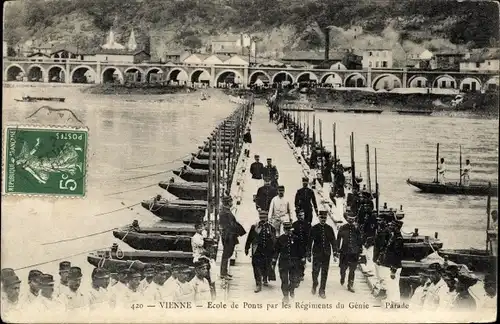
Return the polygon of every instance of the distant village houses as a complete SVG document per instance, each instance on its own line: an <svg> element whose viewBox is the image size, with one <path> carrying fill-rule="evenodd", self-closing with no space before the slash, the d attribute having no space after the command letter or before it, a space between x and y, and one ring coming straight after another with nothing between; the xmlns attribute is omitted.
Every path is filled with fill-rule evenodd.
<svg viewBox="0 0 500 324"><path fill-rule="evenodd" d="M280 60L294 67L303 67L327 69L339 70L354 69L361 69L361 57L348 49L342 49L338 50L330 50L327 58L324 51L294 51L286 53L284 55Z"/></svg>
<svg viewBox="0 0 500 324"><path fill-rule="evenodd" d="M376 47L370 47L362 49L362 68L365 69L369 68L376 69L391 69L393 66L393 59L392 50L388 48Z"/></svg>
<svg viewBox="0 0 500 324"><path fill-rule="evenodd" d="M231 55L240 55L254 57L256 56L256 42L252 39L250 35L241 33L243 34L232 36L218 36L211 39L210 46L212 54Z"/></svg>

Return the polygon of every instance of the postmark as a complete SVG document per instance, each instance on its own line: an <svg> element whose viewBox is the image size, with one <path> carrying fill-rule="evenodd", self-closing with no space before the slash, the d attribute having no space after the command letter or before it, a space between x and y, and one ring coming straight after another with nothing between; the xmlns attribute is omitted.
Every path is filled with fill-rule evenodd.
<svg viewBox="0 0 500 324"><path fill-rule="evenodd" d="M86 193L87 159L88 143L88 129L80 127L11 126L5 128L4 137L4 149L5 155L4 164L4 175L2 193L7 194L42 195L76 197L84 197Z"/></svg>

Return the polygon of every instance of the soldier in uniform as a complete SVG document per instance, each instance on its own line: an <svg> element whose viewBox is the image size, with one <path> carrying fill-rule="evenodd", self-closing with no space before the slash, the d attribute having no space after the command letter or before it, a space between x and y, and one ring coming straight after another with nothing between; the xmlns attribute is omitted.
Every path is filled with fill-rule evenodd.
<svg viewBox="0 0 500 324"><path fill-rule="evenodd" d="M277 187L271 186L270 178L268 177L264 177L264 184L262 187L258 188L254 201L256 205L256 209L259 210L268 211L270 207L271 202L274 197L278 195Z"/></svg>
<svg viewBox="0 0 500 324"><path fill-rule="evenodd" d="M92 287L90 291L89 290L88 301L89 309L92 310L102 309L103 310L107 309L111 306L114 306L114 302L111 300L110 295L107 290L108 285L109 287L110 278L109 271L104 268L94 268L91 277L92 283Z"/></svg>
<svg viewBox="0 0 500 324"><path fill-rule="evenodd" d="M175 288L173 297L174 301L194 301L194 289L188 280L191 270L187 266L183 265L179 265L177 275L177 285Z"/></svg>
<svg viewBox="0 0 500 324"><path fill-rule="evenodd" d="M141 282L142 276L141 272L133 268L129 270L127 287L128 289L123 292L123 295L116 296L121 300L121 307L125 309L130 309L134 304L144 302L144 297L139 288Z"/></svg>
<svg viewBox="0 0 500 324"><path fill-rule="evenodd" d="M451 308L455 310L459 310L470 311L476 310L477 306L476 302L470 292L469 288L476 284L478 282L478 278L468 271L466 269L462 268L457 274L456 296L451 302Z"/></svg>
<svg viewBox="0 0 500 324"><path fill-rule="evenodd" d="M431 283L431 281L427 272L422 270L419 274L419 285L415 290L412 295L410 301L410 307L413 308L418 309L422 308L422 306L427 294L427 291Z"/></svg>
<svg viewBox="0 0 500 324"><path fill-rule="evenodd" d="M55 295L59 297L68 292L69 288L68 287L68 278L69 270L71 267L71 263L68 261L61 261L59 265L59 269L60 281L55 290Z"/></svg>
<svg viewBox="0 0 500 324"><path fill-rule="evenodd" d="M140 293L145 294L146 294L147 291L149 287L153 282L154 276L155 278L155 272L154 265L150 263L146 263L144 268L143 271L144 278L141 282L138 289Z"/></svg>
<svg viewBox="0 0 500 324"><path fill-rule="evenodd" d="M267 158L267 163L263 171L264 178L269 178L271 182L271 186L277 188L278 186L279 173L276 166L272 164L272 158Z"/></svg>
<svg viewBox="0 0 500 324"><path fill-rule="evenodd" d="M272 270L274 275L274 271L271 264L274 253L274 246L276 239L276 230L268 221L268 214L264 211L259 211L259 222L251 226L245 245L245 253L247 256L251 247L252 249L252 264L256 286L255 292L257 293L262 290L262 285L268 286L268 276Z"/></svg>
<svg viewBox="0 0 500 324"><path fill-rule="evenodd" d="M169 294L165 289L166 288L165 283L170 276L169 270L162 264L157 264L154 266L155 274L153 282L149 288L147 293L147 297L155 301L161 301L166 300L163 298Z"/></svg>
<svg viewBox="0 0 500 324"><path fill-rule="evenodd" d="M7 277L14 276L16 275L14 270L11 268L5 268L1 270L1 275L0 273L1 279L0 277L1 287L1 301L3 301L6 299L6 295L4 283Z"/></svg>
<svg viewBox="0 0 500 324"><path fill-rule="evenodd" d="M299 209L304 211L304 218L307 223L311 224L313 215L312 211L313 207L317 215L318 213L318 209L317 205L314 191L308 187L309 183L309 179L303 176L302 181L303 188L297 190L295 197L295 209Z"/></svg>
<svg viewBox="0 0 500 324"><path fill-rule="evenodd" d="M211 300L212 300L211 288L209 282L206 278L208 275L208 266L206 262L198 261L194 263L195 269L195 277L189 282L192 286L194 294L194 301L197 306L203 306L203 304Z"/></svg>
<svg viewBox="0 0 500 324"><path fill-rule="evenodd" d="M385 280L386 284L387 300L393 302L400 302L400 295L399 280L402 267L403 239L401 232L401 228L404 222L395 219L390 225L390 234L385 248L379 256L379 260L383 274L381 275Z"/></svg>
<svg viewBox="0 0 500 324"><path fill-rule="evenodd" d="M178 285L178 281L179 267L176 265L172 265L170 269L171 274L168 278L163 285L161 289L161 295L164 301L165 300L173 300L174 295L175 291L176 290Z"/></svg>
<svg viewBox="0 0 500 324"><path fill-rule="evenodd" d="M358 262L359 256L362 251L362 242L361 233L354 223L355 218L351 213L346 215L347 224L342 225L338 231L337 246L337 250L340 254L339 262L340 272L340 282L342 286L345 281L346 270L349 269L348 280L348 289L350 292L354 292L353 286L354 284L355 272Z"/></svg>
<svg viewBox="0 0 500 324"><path fill-rule="evenodd" d="M40 284L40 278L43 273L38 270L34 269L29 271L28 278L28 284L29 288L27 292L26 291L23 297L24 301L28 303L32 303L39 295L40 289L41 289Z"/></svg>
<svg viewBox="0 0 500 324"><path fill-rule="evenodd" d="M299 241L299 256L301 260L299 263L299 278L302 282L304 278L305 264L305 260L307 252L307 247L309 243L311 225L304 220L304 210L297 210L296 214L298 219L292 224L293 232L298 237Z"/></svg>
<svg viewBox="0 0 500 324"><path fill-rule="evenodd" d="M242 227L237 221L234 215L231 210L232 204L232 198L229 196L225 196L222 200L223 205L219 216L219 224L221 228L221 236L223 248L221 263L220 277L229 280L233 277L228 273L228 266L229 260L233 253L234 253L235 245L238 244L238 237L247 233L242 228Z"/></svg>
<svg viewBox="0 0 500 324"><path fill-rule="evenodd" d="M321 270L321 282L319 290L319 295L322 299L326 298L325 291L329 268L330 259L332 252L335 254L337 249L335 236L333 228L330 225L326 224L327 216L326 210L319 213L320 222L311 228L310 238L307 247L308 251L307 252L308 261L311 262L311 253L313 257L312 261L313 265L312 274L313 286L311 291L313 295L316 294L316 290L318 285L318 277Z"/></svg>
<svg viewBox="0 0 500 324"><path fill-rule="evenodd" d="M260 158L259 154L254 156L255 161L250 165L250 169L249 170L251 174L251 183L253 184L252 188L252 192L256 192L261 185L262 183L264 169L264 165L260 162Z"/></svg>
<svg viewBox="0 0 500 324"><path fill-rule="evenodd" d="M282 281L281 288L283 295L283 303L289 303L289 297L294 298L294 292L297 281L297 267L299 251L298 246L299 239L291 232L292 226L291 222L284 222L283 225L285 233L280 236L277 241L275 247L275 251L273 261L274 265L279 258L278 264L281 281Z"/></svg>
<svg viewBox="0 0 500 324"><path fill-rule="evenodd" d="M19 302L20 288L21 281L16 274L12 275L6 275L10 273L5 273L6 276L1 279L3 279L2 284L2 289L4 290L5 294L4 300L2 302L2 309L6 314L13 315L21 310L21 303Z"/></svg>
<svg viewBox="0 0 500 324"><path fill-rule="evenodd" d="M86 306L87 301L82 293L79 289L81 285L82 273L81 268L77 267L70 267L68 275L68 290L62 294L62 300L63 300L67 310L71 310L80 309Z"/></svg>
<svg viewBox="0 0 500 324"><path fill-rule="evenodd" d="M65 305L62 304L61 300L54 295L54 279L52 275L48 274L43 274L39 276L40 292L39 297L34 300L33 303L34 309L43 312L50 310L51 312L56 311L61 311L65 310Z"/></svg>
<svg viewBox="0 0 500 324"><path fill-rule="evenodd" d="M425 311L436 310L441 306L442 308L441 302L445 303L448 299L448 295L449 289L448 285L442 276L443 269L439 263L434 263L428 266L428 271L431 277L431 284L428 290L428 292L423 304L423 308Z"/></svg>

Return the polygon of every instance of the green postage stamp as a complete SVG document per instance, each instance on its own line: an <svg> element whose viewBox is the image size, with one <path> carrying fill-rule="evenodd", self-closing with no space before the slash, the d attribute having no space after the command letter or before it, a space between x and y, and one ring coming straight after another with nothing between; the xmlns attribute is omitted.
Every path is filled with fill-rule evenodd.
<svg viewBox="0 0 500 324"><path fill-rule="evenodd" d="M51 128L47 127L16 126L5 128L5 166L3 188L5 194L49 195L54 196L66 196L81 197L85 196L86 188L88 136L88 130L84 128L58 127Z"/></svg>

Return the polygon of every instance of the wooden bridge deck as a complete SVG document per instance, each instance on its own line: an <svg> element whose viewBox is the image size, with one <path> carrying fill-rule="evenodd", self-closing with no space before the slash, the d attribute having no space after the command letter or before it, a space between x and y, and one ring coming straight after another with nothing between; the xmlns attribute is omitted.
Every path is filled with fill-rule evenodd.
<svg viewBox="0 0 500 324"><path fill-rule="evenodd" d="M293 151L287 144L280 132L276 128L276 124L268 122L268 110L263 106L256 106L252 124L252 138L253 142L251 148L250 161L247 161L241 200L236 216L238 220L247 230L258 221L258 215L253 201L254 187L251 183L251 177L248 169L254 154L260 154L260 160L264 163L267 158L272 158L279 171L279 183L285 186L285 197L290 201L292 209L295 193L301 186L301 178L307 173L294 157ZM230 267L229 271L233 278L229 283L227 297L228 301L243 302L268 302L281 303L282 295L280 287L281 282L276 268L277 281L272 282L259 293L254 293L255 284L250 256L244 254L245 235L239 239L240 243L236 246L235 259L235 265ZM312 302L336 304L340 301L346 304L352 301L360 303L366 302L373 306L379 304L372 296L364 278L360 271L356 271L355 293L347 292L346 285L340 286L340 276L338 264L332 261L329 272L326 290L327 299L323 300L318 296L313 296L310 291L312 286L311 264L307 262L304 280L295 292L295 299L291 302ZM318 218L314 217L313 224L317 222ZM332 219L327 220L333 226ZM321 198L317 195L319 204ZM296 220L295 215L292 220Z"/></svg>

